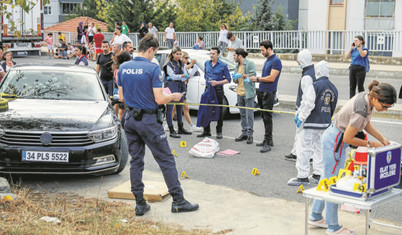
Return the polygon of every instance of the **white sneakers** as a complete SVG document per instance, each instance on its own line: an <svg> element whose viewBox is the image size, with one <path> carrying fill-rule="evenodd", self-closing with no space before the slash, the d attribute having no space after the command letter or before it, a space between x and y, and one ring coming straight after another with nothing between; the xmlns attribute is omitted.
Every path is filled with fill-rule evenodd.
<svg viewBox="0 0 402 235"><path fill-rule="evenodd" d="M197 127L196 125L192 124L190 126L190 130L194 132L202 132L203 130L203 128L201 127Z"/></svg>

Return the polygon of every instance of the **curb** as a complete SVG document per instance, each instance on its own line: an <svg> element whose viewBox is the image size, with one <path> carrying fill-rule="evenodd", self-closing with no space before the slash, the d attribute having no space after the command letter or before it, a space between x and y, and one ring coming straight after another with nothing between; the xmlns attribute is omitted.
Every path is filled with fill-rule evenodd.
<svg viewBox="0 0 402 235"><path fill-rule="evenodd" d="M379 112L375 111L372 113L372 117L382 118L393 119L398 119L398 120L402 119L402 104L395 104L392 108L387 111L383 112ZM296 101L296 97L294 96L283 95L279 95L279 105L275 108L277 108L294 112L295 111ZM347 101L348 100L338 100L338 102L335 113L337 113L343 106Z"/></svg>

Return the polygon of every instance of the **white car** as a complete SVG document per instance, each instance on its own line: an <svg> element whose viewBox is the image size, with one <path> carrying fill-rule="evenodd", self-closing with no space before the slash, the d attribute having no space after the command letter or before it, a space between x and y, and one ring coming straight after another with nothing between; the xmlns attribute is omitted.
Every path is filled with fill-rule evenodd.
<svg viewBox="0 0 402 235"><path fill-rule="evenodd" d="M206 61L210 59L209 51L202 50L182 49L189 54L190 60L196 60L196 64L200 69L189 80L187 87L187 94L186 92L187 103L200 103L201 97L205 90L206 85L206 81L204 77L204 65ZM232 81L230 83L224 84L224 97L223 104L231 106L237 106L237 94L235 91L237 84ZM172 50L159 50L155 56L159 63L162 69L166 62L167 58L171 51ZM223 62L227 64L229 69L230 73L234 72L236 65L227 59L228 58L221 57L219 59ZM223 110L223 114L225 117L228 113L233 114L239 113L239 109L231 107L224 107ZM189 105L189 108L193 110L198 110L200 105ZM257 98L255 100L255 107L258 107ZM256 87L258 90L258 83L256 83ZM275 106L278 104L277 99Z"/></svg>

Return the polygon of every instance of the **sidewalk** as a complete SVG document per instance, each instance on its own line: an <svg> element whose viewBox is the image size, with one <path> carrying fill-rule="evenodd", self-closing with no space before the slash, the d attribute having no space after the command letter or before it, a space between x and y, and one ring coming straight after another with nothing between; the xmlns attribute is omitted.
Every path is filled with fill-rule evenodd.
<svg viewBox="0 0 402 235"><path fill-rule="evenodd" d="M172 199L170 198L163 202L159 202L151 203L151 211L141 218L160 222L177 224L187 229L197 229L210 230L211 233L226 234L268 234L272 235L281 234L304 234L304 203L284 200L275 198L261 197L250 193L221 186L207 184L199 181L188 179L181 180L186 197L189 201L200 205L200 209L195 212L174 214L170 212ZM339 216L339 220L340 224L354 230L356 234L364 234L364 230L365 214L359 215L340 211ZM385 235L398 233L398 230L373 224L369 230L370 234L380 234ZM144 171L144 180L164 182L161 174L149 171ZM309 234L325 234L325 229L319 229L310 227ZM295 193L294 197L302 197L302 195L296 193L297 189L295 186ZM392 222L384 221L380 221L389 224ZM402 226L402 224L394 224L397 226ZM309 214L311 209L310 205Z"/></svg>

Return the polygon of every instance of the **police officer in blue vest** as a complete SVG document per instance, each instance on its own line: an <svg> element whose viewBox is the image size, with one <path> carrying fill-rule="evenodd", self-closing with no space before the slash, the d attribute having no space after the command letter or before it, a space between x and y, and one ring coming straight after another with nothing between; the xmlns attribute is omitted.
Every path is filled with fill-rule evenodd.
<svg viewBox="0 0 402 235"><path fill-rule="evenodd" d="M288 185L292 186L309 185L311 180L314 183L318 183L320 178L324 171L321 137L324 132L330 125L332 116L334 114L338 98L338 89L328 80L329 72L328 62L322 61L315 66L317 80L311 85L306 90L300 105L296 122L297 127L301 129L297 141L297 153L296 168L298 172L297 177L289 180ZM310 170L310 157L313 156L313 174L309 178Z"/></svg>
<svg viewBox="0 0 402 235"><path fill-rule="evenodd" d="M314 81L316 81L314 66L312 63L312 55L310 51L306 49L304 49L298 53L297 61L299 65L299 66L302 70L302 76L299 82L297 97L296 102L296 116L298 116L297 112L300 106L302 98L303 98L303 92L306 91L309 86L313 84ZM296 147L296 143L299 132L301 130L300 128L296 128L295 138L294 140L294 144L290 154L285 156L285 160L294 161L296 161L297 156ZM294 119L297 120L297 118Z"/></svg>
<svg viewBox="0 0 402 235"><path fill-rule="evenodd" d="M145 144L149 147L162 172L169 191L173 199L171 211L174 213L191 211L195 211L199 208L198 204L192 204L183 198L183 191L180 184L174 158L168 143L166 134L162 126L163 120L163 111L159 106L174 101L179 101L184 95L180 93L164 94L162 89L163 77L159 66L151 62L159 47L158 41L151 34L147 34L140 42L138 49L139 51L138 56L131 61L124 63L120 66L118 74L119 79L118 81L119 91L123 96L126 104L128 108L124 117L125 121L124 128L129 146L129 152L132 157L130 164L130 170L131 190L136 199L136 215L141 216L150 210L150 206L146 202L143 195L144 189L144 185L142 181L142 175L144 167Z"/></svg>
<svg viewBox="0 0 402 235"><path fill-rule="evenodd" d="M181 60L181 50L179 46L175 46L172 50L168 57L168 62L164 68L166 71L164 72L168 75L167 80L167 86L171 92L178 92L184 94L187 92L187 87L185 82L189 79L189 75L185 69L184 64ZM178 135L173 127L172 118L173 105L167 105L167 112L166 119L169 129L170 133L170 137L176 138L180 138L180 134L190 135L192 133L183 128L182 115L183 105L176 105L176 111L178 127ZM181 103L185 100L183 96L180 101Z"/></svg>
<svg viewBox="0 0 402 235"><path fill-rule="evenodd" d="M77 57L76 62L75 60L75 65L79 65L88 66L88 62L84 52L84 50L83 46L79 45L77 45L76 47L75 45L74 52Z"/></svg>

